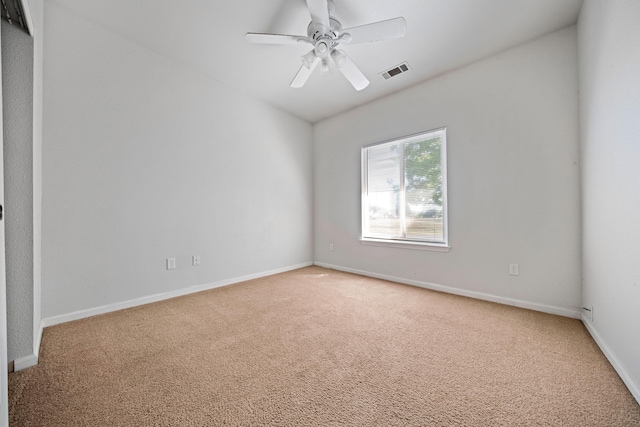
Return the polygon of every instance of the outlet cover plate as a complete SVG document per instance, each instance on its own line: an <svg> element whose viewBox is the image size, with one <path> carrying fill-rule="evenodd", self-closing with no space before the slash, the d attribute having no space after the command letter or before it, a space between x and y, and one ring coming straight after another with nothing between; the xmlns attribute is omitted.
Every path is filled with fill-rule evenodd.
<svg viewBox="0 0 640 427"><path fill-rule="evenodd" d="M517 264L509 264L509 274L511 275L518 276L519 274L519 265Z"/></svg>

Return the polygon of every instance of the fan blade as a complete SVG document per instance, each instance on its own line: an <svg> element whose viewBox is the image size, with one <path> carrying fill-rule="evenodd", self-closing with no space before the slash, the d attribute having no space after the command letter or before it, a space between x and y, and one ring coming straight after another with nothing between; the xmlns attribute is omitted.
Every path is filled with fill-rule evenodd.
<svg viewBox="0 0 640 427"><path fill-rule="evenodd" d="M309 43L308 38L304 36L288 35L277 34L259 33L247 33L245 37L246 41L251 43L262 44L275 44L286 45L304 43L304 42Z"/></svg>
<svg viewBox="0 0 640 427"><path fill-rule="evenodd" d="M322 25L325 29L330 29L329 10L328 4L328 0L307 0L307 4L311 17L312 23Z"/></svg>
<svg viewBox="0 0 640 427"><path fill-rule="evenodd" d="M357 91L359 91L365 88L369 85L369 81L348 56L342 52L344 55L344 62L341 67L338 68L347 79Z"/></svg>
<svg viewBox="0 0 640 427"><path fill-rule="evenodd" d="M309 69L304 63L294 78L290 86L293 88L299 88L303 87L306 82L309 78L319 62L320 62L320 58L316 57L314 61L311 63Z"/></svg>
<svg viewBox="0 0 640 427"><path fill-rule="evenodd" d="M341 34L347 33L351 35L351 40L347 42L345 39L344 43L350 44L363 43L404 37L406 33L406 20L402 17L392 19L373 23L347 29L342 30Z"/></svg>

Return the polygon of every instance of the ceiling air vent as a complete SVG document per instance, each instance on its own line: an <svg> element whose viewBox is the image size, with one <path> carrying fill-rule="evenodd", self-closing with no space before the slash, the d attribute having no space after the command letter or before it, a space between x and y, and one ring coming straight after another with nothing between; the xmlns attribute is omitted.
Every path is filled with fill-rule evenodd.
<svg viewBox="0 0 640 427"><path fill-rule="evenodd" d="M407 63L408 62L405 62L401 64L379 74L386 80L387 80L395 76L405 72L409 70L410 69Z"/></svg>

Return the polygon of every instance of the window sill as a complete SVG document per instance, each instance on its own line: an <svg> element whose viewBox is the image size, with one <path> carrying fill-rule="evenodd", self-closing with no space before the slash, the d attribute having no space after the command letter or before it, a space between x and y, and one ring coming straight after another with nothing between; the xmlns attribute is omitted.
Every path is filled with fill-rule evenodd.
<svg viewBox="0 0 640 427"><path fill-rule="evenodd" d="M448 252L451 248L446 244L410 241L390 240L381 239L361 238L359 242L363 245L393 247L407 249L441 252Z"/></svg>

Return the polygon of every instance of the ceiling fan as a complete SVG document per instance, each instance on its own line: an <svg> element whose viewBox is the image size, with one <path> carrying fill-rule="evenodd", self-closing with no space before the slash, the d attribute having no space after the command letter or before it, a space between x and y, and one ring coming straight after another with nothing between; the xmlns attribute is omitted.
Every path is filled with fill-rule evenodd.
<svg viewBox="0 0 640 427"><path fill-rule="evenodd" d="M292 88L302 88L319 63L321 63L323 71L329 71L331 61L358 92L369 85L369 81L343 50L337 49L338 44L350 44L363 43L404 37L406 33L406 20L401 17L345 29L333 15L335 8L333 0L306 0L311 17L306 36L260 33L247 33L245 37L248 42L262 44L279 44L286 45L290 44L307 43L314 47L311 51L302 56L302 65L291 84Z"/></svg>

